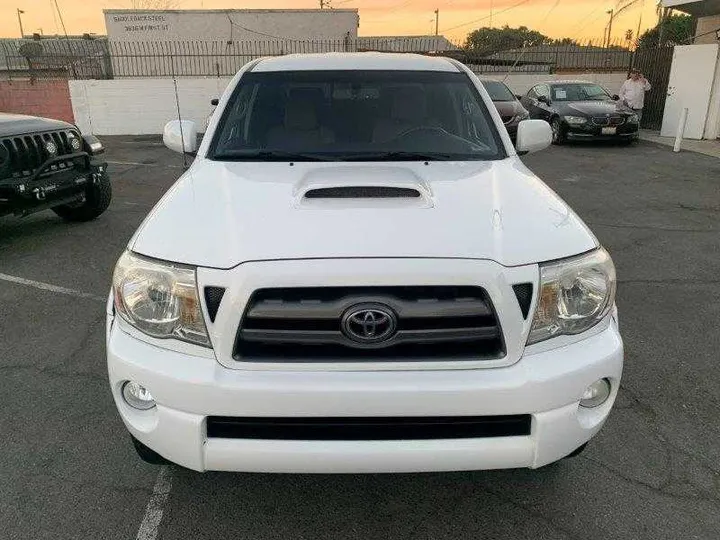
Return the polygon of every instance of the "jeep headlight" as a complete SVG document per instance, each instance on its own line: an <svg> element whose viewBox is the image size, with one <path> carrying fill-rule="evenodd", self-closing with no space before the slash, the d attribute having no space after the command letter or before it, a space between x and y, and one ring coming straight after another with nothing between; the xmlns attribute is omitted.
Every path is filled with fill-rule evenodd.
<svg viewBox="0 0 720 540"><path fill-rule="evenodd" d="M528 345L560 335L579 334L589 329L603 319L609 312L614 304L616 285L616 276L614 266L609 254L601 248L590 253L580 256L540 265L540 293L528 340Z"/></svg>
<svg viewBox="0 0 720 540"><path fill-rule="evenodd" d="M195 268L144 258L127 251L118 259L113 278L113 292L116 311L125 321L145 334L158 338L174 338L208 347L210 343L198 296Z"/></svg>
<svg viewBox="0 0 720 540"><path fill-rule="evenodd" d="M571 125L581 125L587 123L587 118L579 116L565 116L563 117L566 122Z"/></svg>

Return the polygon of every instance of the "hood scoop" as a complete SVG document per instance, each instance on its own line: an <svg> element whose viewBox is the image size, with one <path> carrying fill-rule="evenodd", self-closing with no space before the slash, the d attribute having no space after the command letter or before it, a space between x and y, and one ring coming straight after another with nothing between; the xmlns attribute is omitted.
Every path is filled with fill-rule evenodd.
<svg viewBox="0 0 720 540"><path fill-rule="evenodd" d="M434 202L429 184L407 167L363 165L316 168L307 172L294 188L295 207L332 208L433 208Z"/></svg>
<svg viewBox="0 0 720 540"><path fill-rule="evenodd" d="M418 198L422 196L419 190L407 187L358 185L354 186L345 186L314 188L305 192L304 197L310 199L383 199L406 198Z"/></svg>

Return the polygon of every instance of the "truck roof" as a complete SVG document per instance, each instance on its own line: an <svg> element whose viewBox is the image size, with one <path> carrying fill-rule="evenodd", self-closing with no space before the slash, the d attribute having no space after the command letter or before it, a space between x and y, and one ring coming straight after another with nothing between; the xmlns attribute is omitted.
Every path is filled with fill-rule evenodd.
<svg viewBox="0 0 720 540"><path fill-rule="evenodd" d="M367 52L365 53L339 53L295 54L278 56L262 60L251 69L254 72L299 71L330 70L399 70L422 71L455 72L460 71L454 63L446 58L404 53L389 53Z"/></svg>

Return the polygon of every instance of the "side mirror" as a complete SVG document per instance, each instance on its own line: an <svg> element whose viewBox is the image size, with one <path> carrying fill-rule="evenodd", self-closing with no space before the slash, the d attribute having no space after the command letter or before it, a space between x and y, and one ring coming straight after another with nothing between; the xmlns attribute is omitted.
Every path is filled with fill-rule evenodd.
<svg viewBox="0 0 720 540"><path fill-rule="evenodd" d="M164 129L163 136L163 141L167 148L176 152L192 154L197 151L197 129L194 121L184 120L182 121L174 120L167 123Z"/></svg>
<svg viewBox="0 0 720 540"><path fill-rule="evenodd" d="M543 120L532 119L519 122L515 147L519 155L523 155L540 151L550 146L552 142L552 132L549 124Z"/></svg>
<svg viewBox="0 0 720 540"><path fill-rule="evenodd" d="M541 95L542 96L538 96L538 101L539 101L548 105L550 105L550 100L547 96Z"/></svg>
<svg viewBox="0 0 720 540"><path fill-rule="evenodd" d="M620 96L616 94L615 94L611 96L614 101L618 101L620 100Z"/></svg>
<svg viewBox="0 0 720 540"><path fill-rule="evenodd" d="M219 99L217 98L212 98L210 102L212 106L217 106L219 102Z"/></svg>

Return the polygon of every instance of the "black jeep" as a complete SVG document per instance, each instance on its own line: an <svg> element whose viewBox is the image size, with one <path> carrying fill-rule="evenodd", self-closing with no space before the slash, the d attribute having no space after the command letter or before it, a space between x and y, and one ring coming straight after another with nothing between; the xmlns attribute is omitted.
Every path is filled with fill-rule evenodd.
<svg viewBox="0 0 720 540"><path fill-rule="evenodd" d="M94 219L105 211L110 204L112 193L106 162L97 156L105 151L98 139L90 135L83 136L75 126L66 122L36 117L0 113L0 216L11 214L22 216L50 208L62 218L69 221L86 221Z"/></svg>

